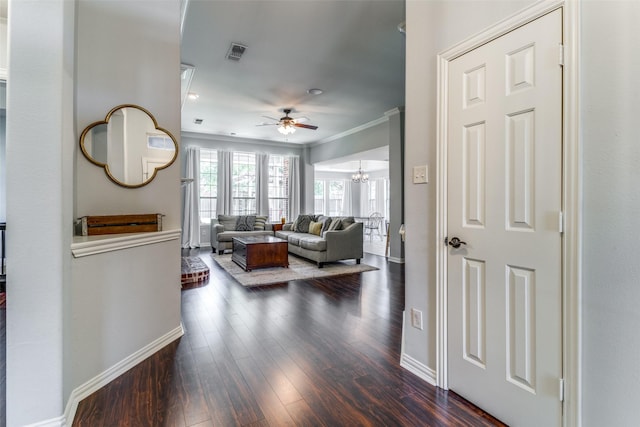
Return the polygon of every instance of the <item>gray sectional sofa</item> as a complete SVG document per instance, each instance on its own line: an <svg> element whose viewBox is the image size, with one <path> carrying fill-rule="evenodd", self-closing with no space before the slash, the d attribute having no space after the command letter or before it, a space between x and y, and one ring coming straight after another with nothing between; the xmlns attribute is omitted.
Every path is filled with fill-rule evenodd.
<svg viewBox="0 0 640 427"><path fill-rule="evenodd" d="M355 221L354 217L339 217L333 218L320 215L300 215L294 223L284 225L282 230L275 232L275 236L287 240L289 252L316 262L320 268L327 262L349 259L354 259L358 265L363 255L363 224ZM317 226L318 223L322 224L318 232ZM316 230L310 230L312 225Z"/></svg>
<svg viewBox="0 0 640 427"><path fill-rule="evenodd" d="M275 236L288 241L288 252L315 261L321 269L324 263L348 259L354 259L358 265L363 255L363 224L355 221L354 217L328 217L321 215L301 215L292 223L284 224L282 230L276 231ZM226 249L231 250L233 237L252 235L273 235L272 227L265 216L250 216L247 224L247 217L234 215L219 215L217 220L212 218L211 225L211 241L212 251L222 254Z"/></svg>

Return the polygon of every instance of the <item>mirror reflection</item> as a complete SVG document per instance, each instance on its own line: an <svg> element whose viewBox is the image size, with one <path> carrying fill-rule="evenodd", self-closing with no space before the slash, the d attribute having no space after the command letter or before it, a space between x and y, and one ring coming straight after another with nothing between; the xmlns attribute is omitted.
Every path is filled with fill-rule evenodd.
<svg viewBox="0 0 640 427"><path fill-rule="evenodd" d="M95 164L104 168L107 175L111 180L120 185L132 188L138 187L148 184L155 176L158 171L171 165L176 160L178 149L177 142L171 133L158 126L156 121L152 114L142 107L127 104L116 107L109 112L104 121L96 122L87 127L83 132L80 138L81 150L88 160Z"/></svg>

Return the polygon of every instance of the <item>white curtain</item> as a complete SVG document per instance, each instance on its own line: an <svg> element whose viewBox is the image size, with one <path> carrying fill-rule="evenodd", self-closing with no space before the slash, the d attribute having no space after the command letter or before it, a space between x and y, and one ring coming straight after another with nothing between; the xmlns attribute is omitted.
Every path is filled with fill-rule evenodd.
<svg viewBox="0 0 640 427"><path fill-rule="evenodd" d="M185 178L194 180L184 186L183 224L182 227L182 248L196 248L200 246L200 228L199 205L199 188L200 150L196 147L188 147L186 163Z"/></svg>
<svg viewBox="0 0 640 427"><path fill-rule="evenodd" d="M376 202L375 200L376 212L381 213L384 217L385 213L385 179L376 179L376 195L375 193Z"/></svg>
<svg viewBox="0 0 640 427"><path fill-rule="evenodd" d="M369 189L369 183L364 184L360 184L360 208L361 216L368 217L372 212L370 211L368 199Z"/></svg>
<svg viewBox="0 0 640 427"><path fill-rule="evenodd" d="M300 196L300 173L299 156L290 156L289 159L289 212L288 221L292 222L299 216L301 203Z"/></svg>
<svg viewBox="0 0 640 427"><path fill-rule="evenodd" d="M344 189L342 201L342 216L353 216L353 210L352 205L353 201L352 199L353 195L352 188L352 184L351 180L344 180Z"/></svg>
<svg viewBox="0 0 640 427"><path fill-rule="evenodd" d="M258 215L269 215L269 155L264 153L256 153L256 210ZM271 218L272 222L276 220L276 218Z"/></svg>
<svg viewBox="0 0 640 427"><path fill-rule="evenodd" d="M232 194L233 166L233 155L231 152L223 151L218 151L218 170L217 177L218 187L216 213L221 214L228 215L232 214L233 206Z"/></svg>

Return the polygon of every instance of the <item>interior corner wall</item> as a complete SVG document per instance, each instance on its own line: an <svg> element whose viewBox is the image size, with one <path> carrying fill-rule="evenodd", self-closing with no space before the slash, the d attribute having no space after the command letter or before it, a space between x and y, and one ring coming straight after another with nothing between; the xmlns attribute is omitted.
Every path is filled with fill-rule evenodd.
<svg viewBox="0 0 640 427"><path fill-rule="evenodd" d="M116 250L72 259L70 299L70 341L67 357L70 361L71 378L66 390L77 393L141 351L160 342L181 328L180 298L180 242L178 238L136 247ZM78 0L76 22L75 130L77 137L88 124L104 119L108 111L120 104L136 104L150 111L160 126L171 132L180 145L180 2L169 0L125 1L99 0ZM159 171L152 182L140 188L124 188L110 181L103 170L85 159L74 140L75 199L74 216L149 213L163 213L163 231L180 229L180 161L176 161L169 167Z"/></svg>
<svg viewBox="0 0 640 427"><path fill-rule="evenodd" d="M405 167L404 156L404 111L398 111L393 114L388 115L389 124L388 128L389 132L389 150L388 148L389 168L390 200L389 215L389 260L400 263L405 262L404 248L404 244L399 233L400 228L404 221L404 179L403 181Z"/></svg>
<svg viewBox="0 0 640 427"><path fill-rule="evenodd" d="M436 108L437 85L436 62L437 54L535 2L531 0L505 1L482 0L470 2L463 0L440 1L406 0L407 29L406 38L406 74L404 180L404 212L406 232L405 250L405 300L411 303L406 306L405 314L411 307L423 311L424 330L406 326L404 330L404 353L431 370L436 369L436 297L435 256L438 243L435 238L436 226ZM411 171L414 165L429 165L430 177L428 184L412 184ZM405 320L405 325L410 325L410 321Z"/></svg>
<svg viewBox="0 0 640 427"><path fill-rule="evenodd" d="M21 426L43 421L49 426L60 421L65 402L64 386L68 380L66 352L68 300L67 295L70 278L70 248L72 228L72 153L75 140L73 125L73 80L75 3L63 0L12 2L9 12L9 79L7 97L7 255L6 392L6 418L8 426Z"/></svg>
<svg viewBox="0 0 640 427"><path fill-rule="evenodd" d="M624 426L637 425L639 416L640 374L637 356L640 352L640 311L638 307L640 300L640 247L636 237L640 228L640 192L637 185L640 180L640 150L636 122L640 114L640 91L638 81L640 73L640 35L636 26L640 19L640 1L585 1L580 3L580 110L583 191L582 262L582 423L585 427L606 425Z"/></svg>

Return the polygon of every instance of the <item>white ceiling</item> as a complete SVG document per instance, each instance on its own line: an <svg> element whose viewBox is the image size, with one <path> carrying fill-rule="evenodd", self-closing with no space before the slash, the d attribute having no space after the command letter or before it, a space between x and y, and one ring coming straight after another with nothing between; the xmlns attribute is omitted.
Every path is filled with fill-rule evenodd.
<svg viewBox="0 0 640 427"><path fill-rule="evenodd" d="M404 105L404 85L405 39L397 27L404 19L404 0L214 0L188 0L184 21L182 45L182 62L196 67L189 91L198 93L198 100L186 100L182 112L182 130L187 131L245 138L301 144L320 141L383 117L385 112ZM255 126L270 121L262 116L283 117L282 109L293 107L292 117L308 117L305 123L318 126L318 130L299 129L292 135L284 138L274 126ZM232 41L246 45L247 49L238 63L225 58ZM325 92L316 96L306 93L309 88L320 88ZM194 124L194 118L204 119L201 125Z"/></svg>

